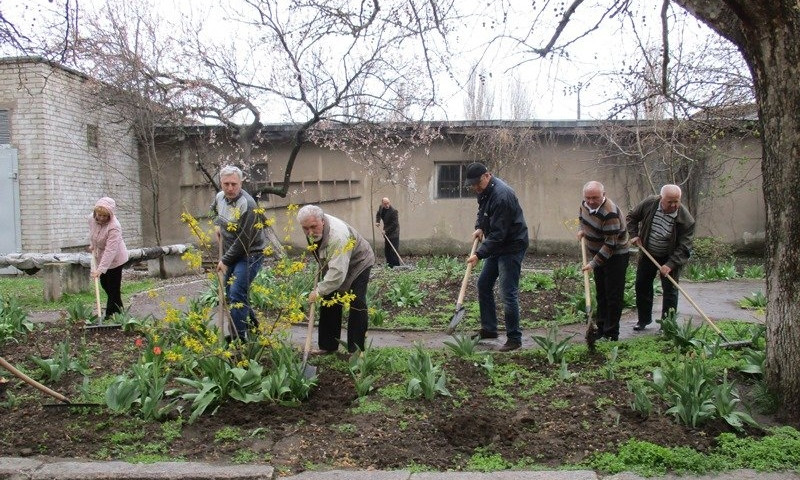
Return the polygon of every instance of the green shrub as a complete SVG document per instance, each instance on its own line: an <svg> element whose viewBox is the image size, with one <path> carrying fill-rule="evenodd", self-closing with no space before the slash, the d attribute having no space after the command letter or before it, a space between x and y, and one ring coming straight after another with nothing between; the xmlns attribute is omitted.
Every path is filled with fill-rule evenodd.
<svg viewBox="0 0 800 480"><path fill-rule="evenodd" d="M733 249L731 245L724 243L719 239L715 237L696 237L693 242L693 248L692 257L703 263L710 264L716 264L728 261L733 257Z"/></svg>

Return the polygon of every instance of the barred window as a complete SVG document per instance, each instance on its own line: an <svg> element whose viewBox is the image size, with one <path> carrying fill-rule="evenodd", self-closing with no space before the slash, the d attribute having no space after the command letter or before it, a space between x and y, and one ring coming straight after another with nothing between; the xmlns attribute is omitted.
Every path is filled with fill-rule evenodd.
<svg viewBox="0 0 800 480"><path fill-rule="evenodd" d="M464 163L441 163L436 165L436 198L440 199L473 197L474 195L472 191L463 185L466 177L466 169L470 162Z"/></svg>

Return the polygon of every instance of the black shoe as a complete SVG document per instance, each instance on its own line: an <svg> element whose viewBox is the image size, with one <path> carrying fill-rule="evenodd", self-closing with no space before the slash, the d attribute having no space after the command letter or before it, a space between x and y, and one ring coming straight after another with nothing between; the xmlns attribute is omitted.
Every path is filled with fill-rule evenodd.
<svg viewBox="0 0 800 480"><path fill-rule="evenodd" d="M476 333L472 335L471 339L494 339L498 338L498 333L496 332L490 332L484 329L479 329Z"/></svg>
<svg viewBox="0 0 800 480"><path fill-rule="evenodd" d="M633 330L637 331L641 331L645 330L646 326L646 324L637 323L633 328Z"/></svg>
<svg viewBox="0 0 800 480"><path fill-rule="evenodd" d="M501 352L506 352L515 350L521 348L521 341L509 339L504 345L499 348L500 353Z"/></svg>

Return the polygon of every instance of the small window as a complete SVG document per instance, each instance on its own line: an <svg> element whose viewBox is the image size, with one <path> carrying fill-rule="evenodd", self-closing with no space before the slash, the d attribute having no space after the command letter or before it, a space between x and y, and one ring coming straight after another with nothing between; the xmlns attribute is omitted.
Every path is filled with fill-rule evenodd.
<svg viewBox="0 0 800 480"><path fill-rule="evenodd" d="M10 144L10 126L9 115L11 113L7 110L0 110L0 145L5 145Z"/></svg>
<svg viewBox="0 0 800 480"><path fill-rule="evenodd" d="M91 148L97 148L99 145L99 128L97 125L89 124L87 126L87 146Z"/></svg>
<svg viewBox="0 0 800 480"><path fill-rule="evenodd" d="M444 163L436 165L436 170L437 174L436 179L436 198L458 198L473 197L474 193L463 185L466 175L466 168L470 163Z"/></svg>

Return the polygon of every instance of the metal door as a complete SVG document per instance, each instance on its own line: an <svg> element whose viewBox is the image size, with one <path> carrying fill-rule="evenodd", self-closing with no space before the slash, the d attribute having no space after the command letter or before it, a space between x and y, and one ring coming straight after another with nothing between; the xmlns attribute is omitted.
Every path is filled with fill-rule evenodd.
<svg viewBox="0 0 800 480"><path fill-rule="evenodd" d="M0 255L15 252L20 252L21 246L19 189L18 176L17 149L0 146ZM13 267L6 268L0 268L0 274L14 274L20 271Z"/></svg>

